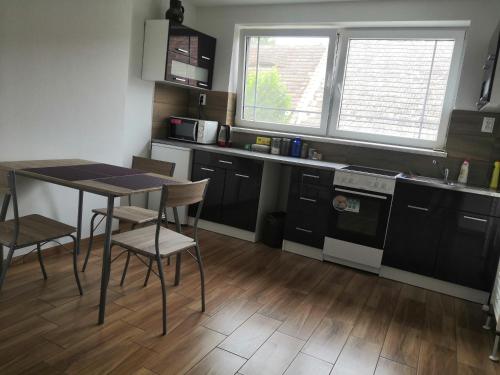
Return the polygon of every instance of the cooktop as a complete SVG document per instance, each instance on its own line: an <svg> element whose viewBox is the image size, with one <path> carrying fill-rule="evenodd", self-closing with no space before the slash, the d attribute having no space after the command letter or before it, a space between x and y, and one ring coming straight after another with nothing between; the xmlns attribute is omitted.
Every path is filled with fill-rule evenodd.
<svg viewBox="0 0 500 375"><path fill-rule="evenodd" d="M342 168L342 170L349 171L366 173L375 175L379 175L391 177L395 177L399 175L401 172L387 170L375 168L360 166L351 165L346 167Z"/></svg>

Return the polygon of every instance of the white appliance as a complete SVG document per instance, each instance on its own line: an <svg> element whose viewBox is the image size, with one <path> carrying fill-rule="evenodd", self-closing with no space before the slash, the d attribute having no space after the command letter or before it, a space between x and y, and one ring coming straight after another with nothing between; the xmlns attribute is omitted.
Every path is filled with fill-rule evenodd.
<svg viewBox="0 0 500 375"><path fill-rule="evenodd" d="M215 144L217 140L218 121L209 121L205 120L173 116L168 119L169 126L168 127L168 138L178 140L204 144Z"/></svg>
<svg viewBox="0 0 500 375"><path fill-rule="evenodd" d="M323 248L323 259L376 273L378 273L380 269L395 185L395 180L399 172L389 171L356 166L350 166L335 172L329 225Z"/></svg>
<svg viewBox="0 0 500 375"><path fill-rule="evenodd" d="M191 175L192 154L193 152L191 148L182 147L159 143L152 143L151 152L151 158L158 160L171 162L175 163L174 177L181 179L189 180ZM160 192L149 193L148 204L148 208L151 209L158 210L160 199ZM187 224L188 220L187 207L178 208L179 218L181 224ZM168 220L174 222L174 216L171 209L167 211Z"/></svg>

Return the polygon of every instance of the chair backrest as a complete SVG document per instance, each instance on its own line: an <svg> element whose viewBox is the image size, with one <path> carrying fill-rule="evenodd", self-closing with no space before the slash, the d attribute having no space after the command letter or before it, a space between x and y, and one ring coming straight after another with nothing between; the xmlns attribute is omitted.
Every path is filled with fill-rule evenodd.
<svg viewBox="0 0 500 375"><path fill-rule="evenodd" d="M137 156L133 156L132 168L163 175L172 177L175 169L175 163L146 158L141 157Z"/></svg>
<svg viewBox="0 0 500 375"><path fill-rule="evenodd" d="M13 204L14 221L14 225L11 242L9 243L9 247L16 245L19 232L19 219L17 199L16 189L16 185L15 172L12 170L0 169L0 194L4 196L3 199L2 205L0 209L0 222L4 222L6 220L6 216L7 212L11 199Z"/></svg>

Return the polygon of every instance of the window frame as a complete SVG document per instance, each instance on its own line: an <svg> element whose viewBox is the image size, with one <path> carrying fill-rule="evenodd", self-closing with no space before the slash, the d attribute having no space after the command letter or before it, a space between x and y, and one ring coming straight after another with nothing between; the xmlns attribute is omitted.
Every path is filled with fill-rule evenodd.
<svg viewBox="0 0 500 375"><path fill-rule="evenodd" d="M338 59L338 63L335 69L337 78L334 84L333 97L327 136L342 139L346 139L421 148L434 149L441 149L445 148L450 116L455 104L458 89L463 58L466 29L459 27L455 28L451 27L433 28L424 27L420 28L354 28L344 29L340 36ZM345 71L347 63L349 39L417 39L448 40L452 38L455 42L450 67L439 127L437 137L435 141L408 138L342 130L338 129L343 89Z"/></svg>
<svg viewBox="0 0 500 375"><path fill-rule="evenodd" d="M431 150L444 149L446 142L450 117L455 104L459 86L463 61L467 31L467 26L422 26L347 27L343 28L307 25L303 27L273 28L268 28L245 27L240 30L238 51L237 98L235 125L239 127L271 132L320 136L344 141L365 142L395 146L410 147ZM359 39L442 39L446 40L453 39L455 43L450 68L437 139L433 141L349 131L337 129L340 112L345 69L347 62L348 43L350 38ZM328 36L330 39L327 62L320 127L316 128L305 126L301 126L249 121L242 119L243 110L244 84L246 73L246 38L252 36Z"/></svg>
<svg viewBox="0 0 500 375"><path fill-rule="evenodd" d="M328 129L331 100L332 95L334 70L332 69L334 60L334 55L337 49L337 29L333 28L323 28L281 28L271 29L249 28L240 31L239 46L238 74L237 89L236 126L240 126L249 128L284 132L291 133L301 133L313 135L327 135ZM251 37L266 37L264 36L314 37L328 37L329 39L323 96L321 115L320 127L316 128L311 126L289 125L277 123L260 122L244 120L242 117L244 104L244 85L246 74L246 38Z"/></svg>

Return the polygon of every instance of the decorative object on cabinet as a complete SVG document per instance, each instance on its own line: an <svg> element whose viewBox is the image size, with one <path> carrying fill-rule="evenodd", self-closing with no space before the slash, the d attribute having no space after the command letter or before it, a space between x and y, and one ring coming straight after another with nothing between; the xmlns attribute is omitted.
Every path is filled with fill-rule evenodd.
<svg viewBox="0 0 500 375"><path fill-rule="evenodd" d="M180 24L176 24L167 20L147 20L145 24L144 49L142 77L145 80L167 82L209 90L211 89L215 54L216 39Z"/></svg>
<svg viewBox="0 0 500 375"><path fill-rule="evenodd" d="M184 19L184 12L185 10L180 0L170 0L170 7L167 11L165 17L166 19L176 23L182 24L182 23Z"/></svg>

